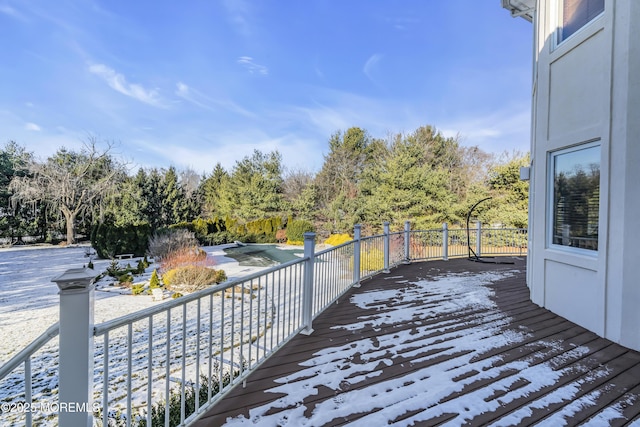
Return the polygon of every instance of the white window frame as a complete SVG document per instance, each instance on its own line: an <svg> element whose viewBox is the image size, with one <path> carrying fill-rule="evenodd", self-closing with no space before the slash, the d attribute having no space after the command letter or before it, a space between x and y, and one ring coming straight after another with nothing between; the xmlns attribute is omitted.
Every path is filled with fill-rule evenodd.
<svg viewBox="0 0 640 427"><path fill-rule="evenodd" d="M598 249L589 249L553 243L554 224L555 173L555 160L558 156L596 147L600 148L600 156L599 161L601 173L602 171L602 144L600 139L598 139L569 147L553 151L547 152L547 195L546 199L547 205L546 213L547 217L546 232L546 238L547 248L577 255L584 255L596 258L599 253L601 244L600 239L600 233L598 236ZM601 230L602 220L601 213L602 199L600 195L598 210L599 214L598 219L598 229ZM599 188L602 189L602 173L600 176Z"/></svg>
<svg viewBox="0 0 640 427"><path fill-rule="evenodd" d="M571 40L577 37L584 32L586 28L589 28L592 24L603 16L607 8L607 2L610 0L604 0L604 7L601 13L593 18L565 39L562 38L563 32L563 12L564 0L555 0L555 6L551 10L553 15L551 21L556 23L556 28L554 32L553 43L553 49L565 43L567 40Z"/></svg>

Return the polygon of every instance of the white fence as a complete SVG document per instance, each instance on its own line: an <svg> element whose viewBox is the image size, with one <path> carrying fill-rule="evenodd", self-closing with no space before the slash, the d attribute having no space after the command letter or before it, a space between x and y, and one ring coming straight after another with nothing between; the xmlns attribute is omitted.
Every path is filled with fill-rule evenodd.
<svg viewBox="0 0 640 427"><path fill-rule="evenodd" d="M390 232L386 222L383 235L360 237L360 226L355 227L353 241L315 253L314 233L305 234L304 257L237 280L230 281L94 326L92 310L93 294L92 276L75 271L55 279L60 287L60 325L55 325L0 368L0 425L61 425L70 427L91 424L107 426L156 425L188 425L295 335L312 333L312 320L353 286L358 286L362 280L400 264L418 260L445 259L452 257L499 255L527 255L527 232L522 229L495 229L449 230L446 224L439 230L411 230L407 222L404 231ZM20 384L22 392L4 396L1 390L14 389Z"/></svg>

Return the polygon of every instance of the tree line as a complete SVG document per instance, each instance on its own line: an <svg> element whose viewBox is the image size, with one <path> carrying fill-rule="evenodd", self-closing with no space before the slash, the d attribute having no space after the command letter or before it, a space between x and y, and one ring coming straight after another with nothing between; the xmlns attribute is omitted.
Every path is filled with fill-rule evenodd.
<svg viewBox="0 0 640 427"><path fill-rule="evenodd" d="M73 244L77 235L89 236L96 227L106 223L118 226L145 226L150 232L193 220L218 221L221 217L242 224L270 218L282 218L282 228L291 220L306 220L321 235L348 232L358 223L363 224L366 233L379 231L382 221L388 221L398 230L407 219L419 230L440 227L443 222L463 226L470 207L483 198L492 197L478 208L477 215L483 223L511 227L527 227L528 182L519 180L519 168L529 164L528 154L514 153L495 156L477 147L462 147L457 138L445 137L432 126L423 126L410 133L391 135L384 139L371 137L366 130L354 127L331 134L321 170L315 172L286 167L279 151L265 152L256 150L226 170L219 162L207 173L201 175L190 169L162 168L141 168L132 174L112 152L113 146L90 137L81 149L74 151L63 147L43 161L12 140L0 150L0 236L15 242L26 236L33 236L42 241L64 240Z"/></svg>

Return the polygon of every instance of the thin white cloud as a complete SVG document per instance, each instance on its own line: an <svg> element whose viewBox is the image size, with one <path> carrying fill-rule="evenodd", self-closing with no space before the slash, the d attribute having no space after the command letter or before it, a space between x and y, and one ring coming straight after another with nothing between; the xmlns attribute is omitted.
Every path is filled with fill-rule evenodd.
<svg viewBox="0 0 640 427"><path fill-rule="evenodd" d="M264 75L268 75L268 69L266 66L256 63L252 57L246 56L242 56L238 58L237 62L246 68L250 73L255 74L253 73Z"/></svg>
<svg viewBox="0 0 640 427"><path fill-rule="evenodd" d="M91 64L89 67L89 71L103 79L110 87L120 93L152 106L162 108L166 108L166 106L161 100L156 89L146 89L141 85L127 82L125 76L103 64Z"/></svg>
<svg viewBox="0 0 640 427"><path fill-rule="evenodd" d="M38 125L34 123L28 122L30 123L26 123L24 128L27 130L31 131L35 131L37 132L41 131L41 127Z"/></svg>
<svg viewBox="0 0 640 427"><path fill-rule="evenodd" d="M255 114L245 109L233 102L228 100L220 100L214 99L193 88L182 82L178 82L176 85L176 89L175 94L179 97L205 110L214 111L219 108L229 111L251 118L256 118Z"/></svg>
<svg viewBox="0 0 640 427"><path fill-rule="evenodd" d="M27 21L27 18L21 13L14 8L6 4L0 4L0 14L3 14L15 19L25 22Z"/></svg>
<svg viewBox="0 0 640 427"><path fill-rule="evenodd" d="M228 19L236 32L244 37L250 37L252 34L252 29L248 17L250 13L249 3L244 0L225 0L223 3L228 15Z"/></svg>
<svg viewBox="0 0 640 427"><path fill-rule="evenodd" d="M414 26L420 22L419 18L396 17L394 18L387 18L386 21L390 22L394 29L400 31L404 31Z"/></svg>
<svg viewBox="0 0 640 427"><path fill-rule="evenodd" d="M450 137L460 136L464 145L477 146L488 152L499 153L512 149L523 151L529 151L531 118L530 109L526 107L520 108L507 108L488 115L480 115L457 118L452 122L443 124L439 129L445 136Z"/></svg>
<svg viewBox="0 0 640 427"><path fill-rule="evenodd" d="M373 82L374 82L374 79L372 75L373 70L375 69L377 65L381 60L383 56L382 54L377 53L368 58L363 68L363 72L367 77L367 78Z"/></svg>

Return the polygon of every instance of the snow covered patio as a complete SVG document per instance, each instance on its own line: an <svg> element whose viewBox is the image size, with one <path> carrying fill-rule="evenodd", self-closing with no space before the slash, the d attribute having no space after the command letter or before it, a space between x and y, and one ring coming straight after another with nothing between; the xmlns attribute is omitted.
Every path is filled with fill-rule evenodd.
<svg viewBox="0 0 640 427"><path fill-rule="evenodd" d="M463 259L423 262L404 265L365 281L316 318L311 336L298 335L247 378L246 385L240 384L192 425L199 427L226 425L294 426L359 425L370 427L385 425L526 425L538 423L549 425L640 425L640 354L610 342L530 302L525 279L525 260L521 258L498 258L502 260L514 260L514 264L482 264Z"/></svg>

